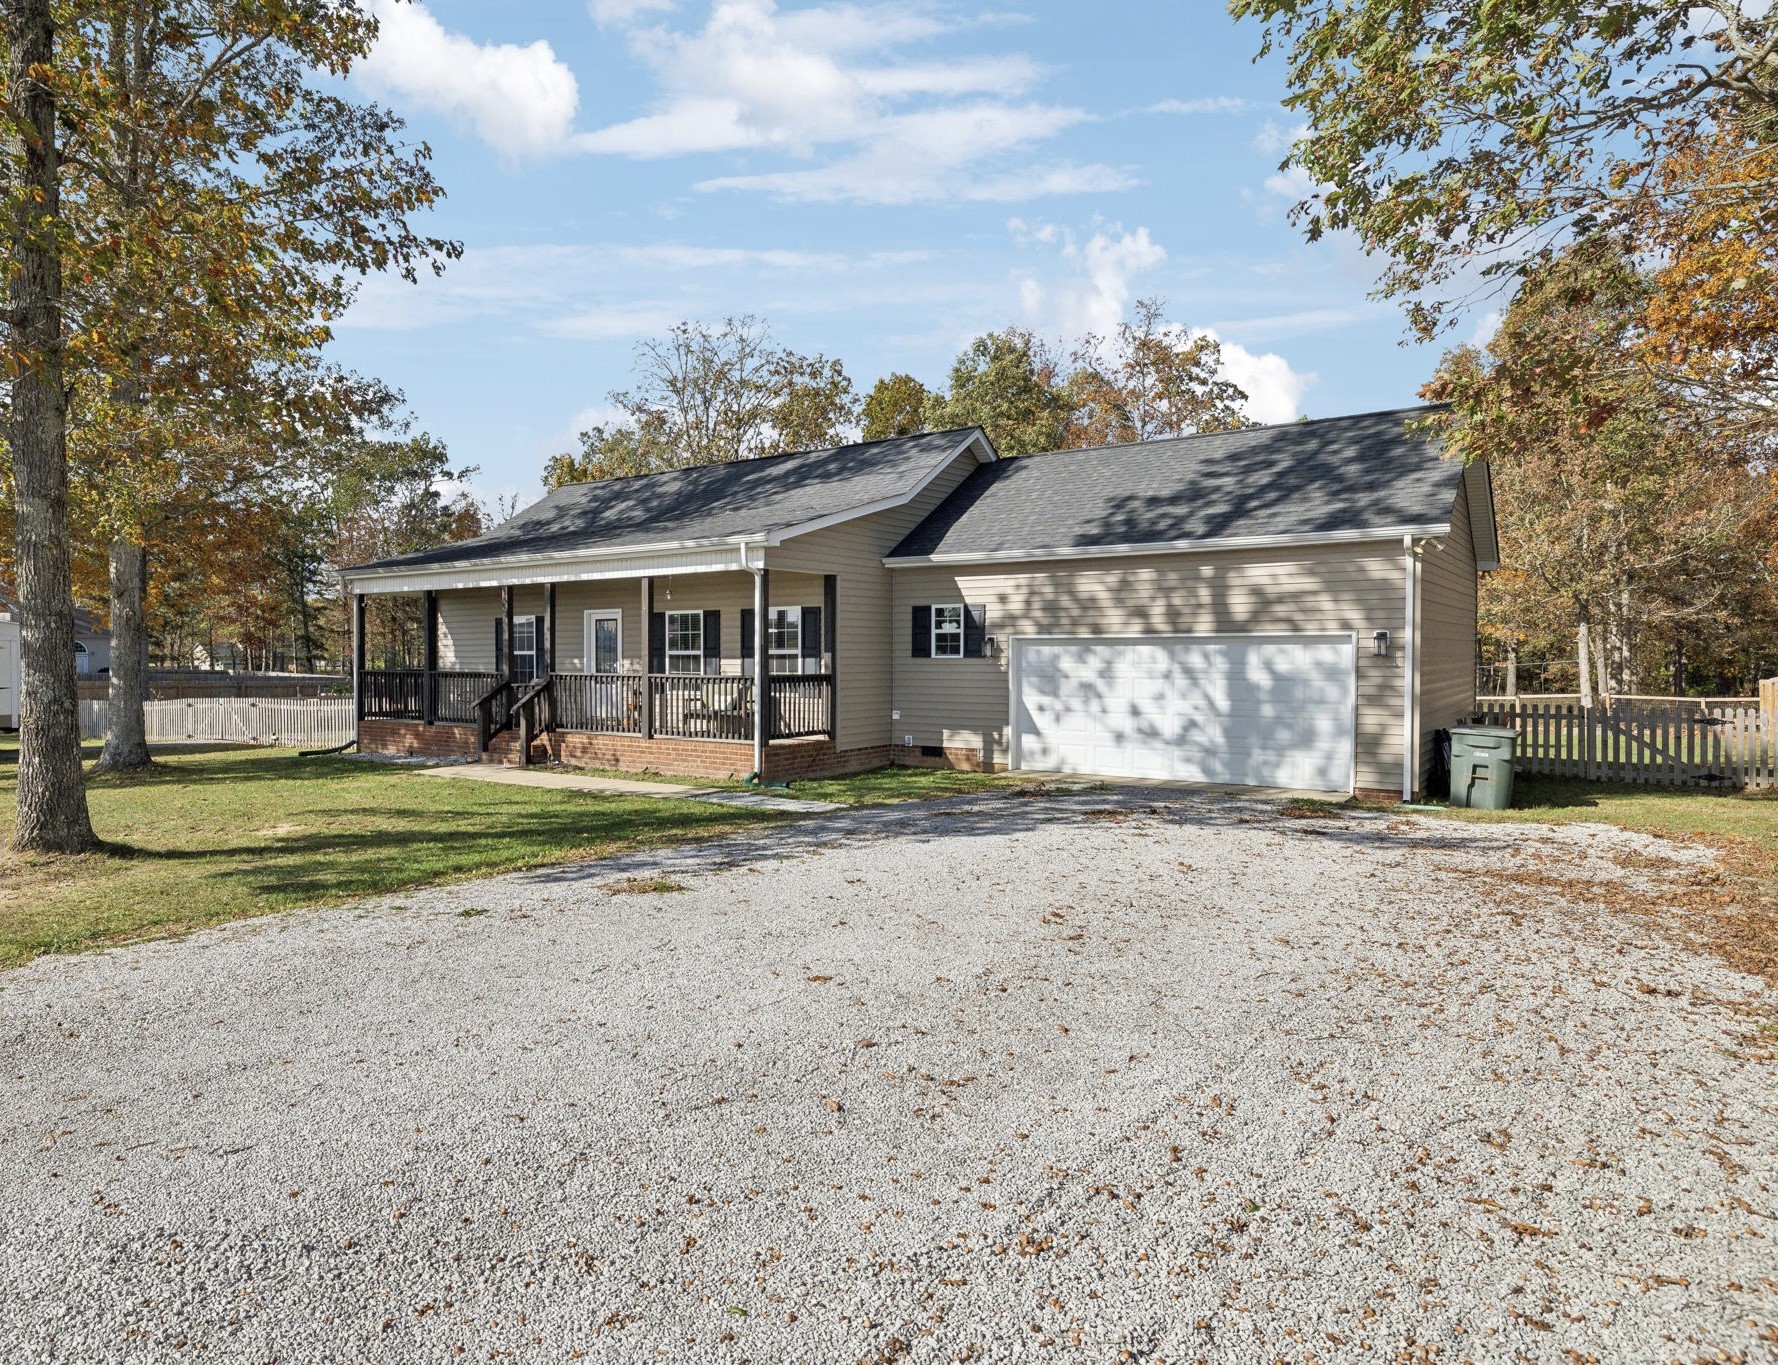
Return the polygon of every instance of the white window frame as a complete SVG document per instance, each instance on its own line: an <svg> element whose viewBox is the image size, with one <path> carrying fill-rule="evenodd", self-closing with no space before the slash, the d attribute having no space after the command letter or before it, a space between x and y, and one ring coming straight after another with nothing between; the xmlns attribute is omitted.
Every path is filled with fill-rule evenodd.
<svg viewBox="0 0 1778 1365"><path fill-rule="evenodd" d="M90 676L91 670L91 654L85 643L77 640L74 646L74 655L76 672L78 676Z"/></svg>
<svg viewBox="0 0 1778 1365"><path fill-rule="evenodd" d="M665 614L665 654L666 672L671 675L702 675L705 670L704 659L703 612L694 610L682 611L669 610ZM676 618L688 618L695 622L696 646L695 650L673 648L674 622ZM675 659L681 660L692 659L695 666L688 668L675 666Z"/></svg>
<svg viewBox="0 0 1778 1365"><path fill-rule="evenodd" d="M512 623L511 638L507 643L511 666L511 675L515 682L524 683L535 680L538 675L540 644L538 637L536 618L531 616L515 616ZM519 648L521 629L530 635L530 644L528 648Z"/></svg>
<svg viewBox="0 0 1778 1365"><path fill-rule="evenodd" d="M931 608L931 627L930 654L933 659L964 658L964 641L966 617L966 608L963 603L948 604L933 604ZM941 616L945 613L956 613L956 624L954 628L948 626L941 630ZM941 638L947 646L943 651L940 647Z"/></svg>
<svg viewBox="0 0 1778 1365"><path fill-rule="evenodd" d="M768 672L774 674L800 674L802 670L802 627L800 606L772 607L768 612L767 640L768 644ZM775 618L781 613L794 631L794 643L787 648L772 643Z"/></svg>

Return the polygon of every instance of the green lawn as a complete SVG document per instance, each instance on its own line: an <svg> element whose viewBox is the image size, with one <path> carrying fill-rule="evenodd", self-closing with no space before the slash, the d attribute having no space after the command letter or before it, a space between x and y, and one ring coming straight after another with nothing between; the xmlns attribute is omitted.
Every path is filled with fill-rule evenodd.
<svg viewBox="0 0 1778 1365"><path fill-rule="evenodd" d="M67 860L0 854L0 967L41 955L160 935L280 910L402 890L423 884L711 836L782 817L705 803L579 793L421 778L403 768L338 758L302 759L287 750L213 747L158 753L154 771L137 777L93 777L88 788L94 825L107 844L104 851ZM9 736L0 747L0 838L10 839L17 741Z"/></svg>
<svg viewBox="0 0 1778 1365"><path fill-rule="evenodd" d="M292 751L214 746L157 751L156 767L142 776L89 778L89 806L105 849L76 859L52 859L0 854L0 967L19 964L35 956L176 933L237 918L394 892L419 885L702 838L784 818L774 814L706 803L418 778L406 767L339 758L299 759ZM795 784L793 796L865 805L960 794L1007 782L990 776L921 769L886 769L853 777ZM0 735L0 844L10 842L17 738Z"/></svg>
<svg viewBox="0 0 1778 1365"><path fill-rule="evenodd" d="M1452 818L1484 822L1531 820L1546 823L1596 822L1613 824L1628 829L1681 837L1714 836L1778 850L1778 791L1717 793L1706 790L1522 776L1515 781L1514 808L1504 812L1454 808L1445 812Z"/></svg>

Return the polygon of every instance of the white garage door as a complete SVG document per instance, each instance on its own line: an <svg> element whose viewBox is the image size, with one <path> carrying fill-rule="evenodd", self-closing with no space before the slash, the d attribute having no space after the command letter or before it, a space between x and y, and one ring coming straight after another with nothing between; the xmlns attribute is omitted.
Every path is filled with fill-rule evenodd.
<svg viewBox="0 0 1778 1365"><path fill-rule="evenodd" d="M1352 636L1164 636L1111 639L1036 639L1015 641L1014 677L1015 766L1034 770L1337 791L1350 791L1353 770L1355 661Z"/></svg>

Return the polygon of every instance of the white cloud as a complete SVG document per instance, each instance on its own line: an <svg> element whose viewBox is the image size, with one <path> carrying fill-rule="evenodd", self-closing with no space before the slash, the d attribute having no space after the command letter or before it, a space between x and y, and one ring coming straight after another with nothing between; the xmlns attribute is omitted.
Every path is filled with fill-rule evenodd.
<svg viewBox="0 0 1778 1365"><path fill-rule="evenodd" d="M1469 343L1477 348L1484 348L1489 345L1498 331L1504 319L1503 310L1493 309L1485 312L1478 319Z"/></svg>
<svg viewBox="0 0 1778 1365"><path fill-rule="evenodd" d="M1244 336L1248 341L1294 335L1343 327L1387 311L1387 305L1374 304L1355 307L1309 308L1287 313L1211 323L1211 327L1220 335L1234 334Z"/></svg>
<svg viewBox="0 0 1778 1365"><path fill-rule="evenodd" d="M1048 224L1033 226L1015 218L1007 224L1016 239L1048 247L1060 245L1059 258L1070 267L1070 273L1047 286L1034 275L1025 275L1017 283L1021 309L1028 324L1039 330L1056 332L1070 339L1092 334L1106 336L1122 319L1134 293L1133 280L1166 261L1167 251L1152 239L1146 226L1129 233L1116 225L1096 229L1083 244L1071 230Z"/></svg>
<svg viewBox="0 0 1778 1365"><path fill-rule="evenodd" d="M355 68L355 77L376 95L439 112L467 126L492 147L510 157L553 155L568 146L578 102L577 79L546 42L482 44L444 29L422 2L400 3L395 0L366 0L367 7L380 23L379 37L369 55Z"/></svg>
<svg viewBox="0 0 1778 1365"><path fill-rule="evenodd" d="M797 200L905 203L950 199L1002 200L1126 187L1130 177L1113 167L1025 163L1032 147L1089 118L1083 110L1023 99L1043 79L1044 67L1026 55L948 55L937 59L903 56L898 49L951 33L965 25L920 7L837 4L780 12L773 0L719 0L703 28L684 32L639 22L630 29L633 49L654 74L660 90L649 112L575 137L580 151L652 159L698 154L770 151L805 160L824 153L833 159L809 168L756 170L704 178L700 190L749 190Z"/></svg>
<svg viewBox="0 0 1778 1365"><path fill-rule="evenodd" d="M1311 131L1308 124L1301 123L1287 130L1268 118L1254 138L1254 146L1264 154L1275 155L1308 135Z"/></svg>
<svg viewBox="0 0 1778 1365"><path fill-rule="evenodd" d="M594 341L639 338L663 333L682 317L674 306L656 302L642 301L612 304L548 319L539 324L540 330L550 336L568 340Z"/></svg>
<svg viewBox="0 0 1778 1365"><path fill-rule="evenodd" d="M1312 197L1317 191L1316 182L1304 168L1292 165L1287 169L1267 177L1263 183L1267 193L1296 202Z"/></svg>
<svg viewBox="0 0 1778 1365"><path fill-rule="evenodd" d="M1257 354L1238 344L1219 340L1213 329L1197 329L1193 335L1207 335L1218 340L1221 347L1220 376L1238 385L1248 396L1243 412L1251 419L1266 424L1290 422L1300 415L1302 395L1319 380L1315 373L1295 371L1285 358L1275 353Z"/></svg>
<svg viewBox="0 0 1778 1365"><path fill-rule="evenodd" d="M668 11L674 8L674 0L589 0L588 11L594 21L602 26L623 26L632 23L645 14Z"/></svg>
<svg viewBox="0 0 1778 1365"><path fill-rule="evenodd" d="M1224 96L1212 96L1187 99L1166 99L1147 106L1144 113L1189 116L1207 114L1228 114L1248 112L1259 106L1244 98Z"/></svg>
<svg viewBox="0 0 1778 1365"><path fill-rule="evenodd" d="M649 244L551 244L471 249L441 277L422 276L414 285L383 272L369 276L339 325L358 329L409 330L480 317L496 319L503 325L582 339L604 339L639 334L709 310L710 288L807 283L820 297L833 297L835 282L882 281L930 259L928 251L895 250L858 253L660 243ZM714 305L719 310L739 303L732 296Z"/></svg>

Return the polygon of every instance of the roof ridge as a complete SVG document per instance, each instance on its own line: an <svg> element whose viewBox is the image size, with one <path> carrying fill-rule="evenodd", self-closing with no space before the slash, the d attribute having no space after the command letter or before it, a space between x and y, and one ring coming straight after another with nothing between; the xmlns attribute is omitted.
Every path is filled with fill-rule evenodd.
<svg viewBox="0 0 1778 1365"><path fill-rule="evenodd" d="M1327 416L1320 418L1298 418L1285 422L1267 423L1215 431L1195 432L1124 442L1113 442L1089 446L1061 448L1008 458L1005 462L1011 464L1024 460L1054 455L1067 455L1116 450L1170 443L1288 429L1293 430L1308 426L1408 413L1433 412L1450 407L1450 403L1434 403Z"/></svg>
<svg viewBox="0 0 1778 1365"><path fill-rule="evenodd" d="M958 435L980 429L973 427L947 428L867 441L850 442L836 446L774 451L770 453L709 463L678 466L674 468L611 476L599 479L575 480L557 486L551 493L569 488L611 484L646 478L660 478L740 465L749 465L803 456L827 455L935 436Z"/></svg>

